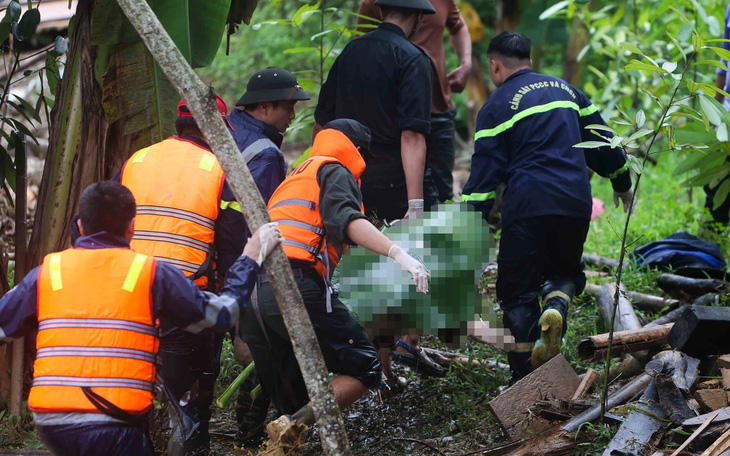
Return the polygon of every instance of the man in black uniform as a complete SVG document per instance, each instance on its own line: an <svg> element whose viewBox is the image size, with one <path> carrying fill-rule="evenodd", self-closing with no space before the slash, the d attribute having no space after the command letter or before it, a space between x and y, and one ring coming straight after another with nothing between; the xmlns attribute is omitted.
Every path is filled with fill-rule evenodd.
<svg viewBox="0 0 730 456"><path fill-rule="evenodd" d="M592 205L590 185L586 166L611 179L617 200L621 199L627 211L633 197L627 162L620 148L576 149L574 145L596 137L584 127L593 124L606 125L597 109L582 92L560 79L532 72L530 56L531 44L527 37L511 32L505 32L494 38L488 48L490 78L499 87L479 111L471 173L461 199L475 205L486 219L494 203L495 191L500 182L506 184L502 209L502 230L498 260L497 296L504 311L504 322L516 339L516 348L508 354L513 380L517 380L559 353L562 336L566 329L568 307L573 297L583 291L585 280L581 256L589 225ZM539 297L544 309L541 315Z"/></svg>
<svg viewBox="0 0 730 456"><path fill-rule="evenodd" d="M371 150L376 157L368 166L362 177L363 201L367 212L387 221L414 216L436 202L437 193L425 164L426 156L425 135L430 132L431 84L431 63L426 53L407 40L419 27L424 14L434 14L435 10L428 0L378 0L374 3L382 8L384 22L374 31L351 41L334 63L320 93L318 105L315 112L315 134L328 122L341 118L354 119L369 127L372 133Z"/></svg>

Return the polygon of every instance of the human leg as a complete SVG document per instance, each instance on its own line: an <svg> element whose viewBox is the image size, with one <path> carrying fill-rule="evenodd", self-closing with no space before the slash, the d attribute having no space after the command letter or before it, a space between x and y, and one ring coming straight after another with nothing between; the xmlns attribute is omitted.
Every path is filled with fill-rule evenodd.
<svg viewBox="0 0 730 456"><path fill-rule="evenodd" d="M52 425L37 425L38 434L42 442L56 456L94 456L102 454L106 456L153 456L153 450L145 429L123 424L106 423L92 423L88 424Z"/></svg>
<svg viewBox="0 0 730 456"><path fill-rule="evenodd" d="M516 381L528 374L532 369L530 358L533 346L538 337L538 329L537 325L540 315L540 309L538 296L547 254L544 232L544 216L517 220L503 227L498 259L497 297L503 310L503 322L515 339L515 348L508 353L508 359L512 373L512 381Z"/></svg>
<svg viewBox="0 0 730 456"><path fill-rule="evenodd" d="M437 199L442 203L453 198L453 172L455 156L454 139L455 141L455 128L453 120L455 109L444 114L432 114L431 119L431 132L426 136L427 154L426 163L427 167L431 169L431 176L438 194Z"/></svg>

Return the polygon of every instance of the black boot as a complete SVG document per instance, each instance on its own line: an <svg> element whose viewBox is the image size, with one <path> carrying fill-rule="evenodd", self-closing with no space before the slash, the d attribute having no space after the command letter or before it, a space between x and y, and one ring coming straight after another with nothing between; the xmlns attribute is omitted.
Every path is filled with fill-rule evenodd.
<svg viewBox="0 0 730 456"><path fill-rule="evenodd" d="M239 388L238 392L236 408L236 418L239 430L236 436L236 441L239 446L251 448L256 447L262 444L266 437L264 426L267 416L270 401L268 396L259 387L260 392L256 398L252 399L251 393L259 384L258 377L253 373L244 382Z"/></svg>

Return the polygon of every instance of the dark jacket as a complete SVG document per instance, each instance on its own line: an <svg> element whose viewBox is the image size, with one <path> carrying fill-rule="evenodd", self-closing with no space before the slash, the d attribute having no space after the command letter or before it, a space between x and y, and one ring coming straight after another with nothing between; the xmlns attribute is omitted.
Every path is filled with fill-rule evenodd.
<svg viewBox="0 0 730 456"><path fill-rule="evenodd" d="M610 178L615 191L626 191L632 186L627 161L619 148L584 149L574 148L575 143L599 139L584 127L591 124L606 125L597 109L584 94L561 79L536 73L529 69L523 69L509 76L504 83L487 101L478 114L471 174L463 190L462 200L475 205L486 218L494 202L494 192L500 183L506 184L502 208L502 222L504 227L516 219L546 215L560 215L590 219L592 205L590 185L586 165L602 176Z"/></svg>

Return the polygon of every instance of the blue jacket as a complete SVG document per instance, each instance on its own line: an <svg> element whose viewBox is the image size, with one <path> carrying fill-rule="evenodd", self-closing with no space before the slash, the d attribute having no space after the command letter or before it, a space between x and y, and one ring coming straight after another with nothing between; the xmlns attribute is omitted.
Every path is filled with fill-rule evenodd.
<svg viewBox="0 0 730 456"><path fill-rule="evenodd" d="M226 282L219 295L203 292L177 268L161 261L156 261L152 291L152 298L155 318L159 318L162 324L173 325L195 334L206 332L222 332L231 328L239 318L253 290L259 268L255 261L247 257L241 256L228 271ZM37 286L39 267L35 267L18 285L0 299L0 344L16 337L20 337L37 328ZM104 232L100 232L89 236L77 238L74 248L91 249L121 248L129 250L129 244L124 238ZM34 414L37 424L54 425L73 423L75 418L62 414ZM94 421L114 421L101 414L93 414L87 418Z"/></svg>
<svg viewBox="0 0 730 456"><path fill-rule="evenodd" d="M227 118L233 127L232 135L248 166L254 180L265 203L267 203L273 193L286 176L286 164L283 155L279 149L283 139L282 135L272 127L252 117L244 111L234 108Z"/></svg>
<svg viewBox="0 0 730 456"><path fill-rule="evenodd" d="M522 69L508 77L500 88L492 94L479 112L476 125L475 148L472 159L471 174L463 190L462 200L473 204L486 217L493 206L496 187L503 182L506 186L502 206L502 225L506 227L513 221L523 218L547 215L562 215L590 219L592 205L587 166L603 177L610 177L615 191L626 191L632 186L627 161L619 148L583 149L572 147L579 142L600 139L584 128L591 124L606 125L597 109L584 94L561 79L536 73L529 69ZM605 137L611 134L601 131Z"/></svg>

